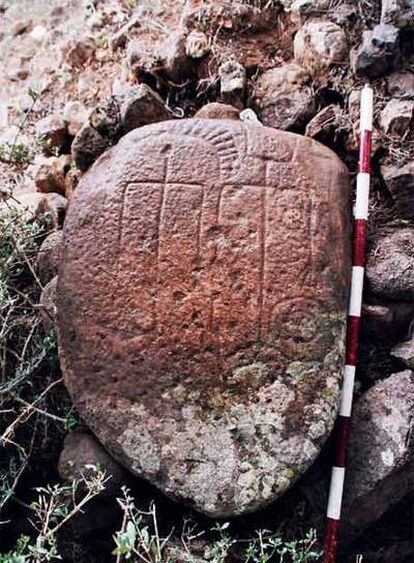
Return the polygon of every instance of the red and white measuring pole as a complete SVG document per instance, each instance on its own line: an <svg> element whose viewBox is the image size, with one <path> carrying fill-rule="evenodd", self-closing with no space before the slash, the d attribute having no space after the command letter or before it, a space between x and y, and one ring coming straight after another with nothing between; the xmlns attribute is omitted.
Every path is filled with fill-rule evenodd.
<svg viewBox="0 0 414 563"><path fill-rule="evenodd" d="M371 166L371 144L373 113L373 89L367 85L362 89L360 104L360 139L359 168L357 177L356 200L354 212L353 259L349 306L347 321L346 346L346 357L343 376L343 380L335 446L335 456L332 471L327 512L327 524L324 555L324 563L334 563L336 558L346 463L346 453L352 409L355 368L357 359L362 300L366 242Z"/></svg>

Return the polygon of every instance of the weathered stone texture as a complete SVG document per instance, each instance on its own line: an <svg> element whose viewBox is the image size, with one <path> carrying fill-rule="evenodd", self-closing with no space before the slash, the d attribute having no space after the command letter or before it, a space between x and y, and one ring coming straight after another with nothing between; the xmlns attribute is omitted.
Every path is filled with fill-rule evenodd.
<svg viewBox="0 0 414 563"><path fill-rule="evenodd" d="M73 198L65 226L58 292L59 338L65 381L81 414L110 453L134 473L145 477L167 494L213 516L241 514L265 506L288 488L311 464L331 430L337 412L349 262L347 170L333 152L310 139L260 126L220 120L190 120L146 126L125 136L118 145L105 153L80 183Z"/></svg>
<svg viewBox="0 0 414 563"><path fill-rule="evenodd" d="M395 374L371 387L356 404L353 415L348 453L348 468L344 501L343 523L344 537L350 539L360 534L367 527L378 520L385 512L413 490L414 482L414 453L413 426L414 404L414 375L412 371L406 370Z"/></svg>

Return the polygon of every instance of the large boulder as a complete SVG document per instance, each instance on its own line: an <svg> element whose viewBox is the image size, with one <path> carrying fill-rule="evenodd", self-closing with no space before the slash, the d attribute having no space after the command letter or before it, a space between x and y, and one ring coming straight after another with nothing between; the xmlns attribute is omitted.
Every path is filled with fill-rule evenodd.
<svg viewBox="0 0 414 563"><path fill-rule="evenodd" d="M381 167L381 173L388 189L392 195L396 203L396 205L400 213L404 218L412 220L414 219L414 161L410 161L404 166L385 165Z"/></svg>
<svg viewBox="0 0 414 563"><path fill-rule="evenodd" d="M294 63L288 63L279 67L273 68L263 73L255 83L253 93L254 102L260 119L265 125L284 130L299 130L315 115L317 108L314 92L311 87L309 74L301 67Z"/></svg>
<svg viewBox="0 0 414 563"><path fill-rule="evenodd" d="M407 133L411 127L414 115L414 100L410 100L390 99L382 111L380 117L380 126L387 135L395 135L401 137Z"/></svg>
<svg viewBox="0 0 414 563"><path fill-rule="evenodd" d="M348 237L348 172L332 151L306 137L228 120L187 120L164 122L134 130L103 155L77 187L66 222L58 286L58 316L60 352L66 384L81 415L113 457L136 474L149 480L166 494L212 516L236 515L259 509L281 495L313 462L331 431L338 406L349 260Z"/></svg>
<svg viewBox="0 0 414 563"><path fill-rule="evenodd" d="M360 76L365 76L371 78L377 78L382 76L394 69L399 59L400 53L399 34L399 30L391 25L381 24L376 26L371 30L365 30L363 37L363 44L355 55L353 62L355 73Z"/></svg>
<svg viewBox="0 0 414 563"><path fill-rule="evenodd" d="M367 261L366 274L372 293L393 300L401 300L414 301L414 229L406 228L395 231L389 235L379 239L369 252L367 256Z"/></svg>
<svg viewBox="0 0 414 563"><path fill-rule="evenodd" d="M407 370L393 375L387 379L378 383L366 392L356 404L353 414L348 452L348 469L344 496L343 529L345 535L351 538L361 534L364 529L378 520L385 512L413 490L414 482L414 434L413 430L414 402L414 372Z"/></svg>
<svg viewBox="0 0 414 563"><path fill-rule="evenodd" d="M394 25L401 28L412 26L414 25L414 6L412 0L382 0L381 5L381 23Z"/></svg>
<svg viewBox="0 0 414 563"><path fill-rule="evenodd" d="M347 57L349 51L345 32L339 26L332 22L328 21L315 20L308 22L299 29L294 38L294 56L296 61L305 66L311 66L313 65L322 66L340 63Z"/></svg>

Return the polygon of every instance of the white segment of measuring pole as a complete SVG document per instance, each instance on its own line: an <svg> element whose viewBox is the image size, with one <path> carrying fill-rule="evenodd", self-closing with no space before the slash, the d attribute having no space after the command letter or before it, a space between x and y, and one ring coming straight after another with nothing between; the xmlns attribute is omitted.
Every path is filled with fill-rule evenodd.
<svg viewBox="0 0 414 563"><path fill-rule="evenodd" d="M354 209L354 215L355 219L367 219L368 217L369 196L370 184L370 174L361 172L357 176L356 197L356 201Z"/></svg>
<svg viewBox="0 0 414 563"><path fill-rule="evenodd" d="M336 520L340 519L342 500L343 489L345 474L345 468L335 467L335 465L332 469L329 497L327 513L328 518L331 518Z"/></svg>
<svg viewBox="0 0 414 563"><path fill-rule="evenodd" d="M339 415L346 417L350 417L352 410L353 394L355 375L355 366L351 365L345 365L343 374L343 378L341 398L340 408Z"/></svg>
<svg viewBox="0 0 414 563"><path fill-rule="evenodd" d="M366 84L363 88L361 93L360 106L360 131L369 130L367 131L372 131L373 125L373 90L370 86Z"/></svg>
<svg viewBox="0 0 414 563"><path fill-rule="evenodd" d="M359 317L361 314L362 298L363 288L364 272L364 268L360 266L353 266L352 270L351 283L350 297L349 306L349 315Z"/></svg>

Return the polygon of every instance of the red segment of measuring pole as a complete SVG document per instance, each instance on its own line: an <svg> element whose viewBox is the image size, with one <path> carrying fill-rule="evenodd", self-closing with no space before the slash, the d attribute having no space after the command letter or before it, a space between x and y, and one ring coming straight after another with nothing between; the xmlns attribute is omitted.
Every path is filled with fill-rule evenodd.
<svg viewBox="0 0 414 563"><path fill-rule="evenodd" d="M335 563L338 543L346 464L346 454L350 428L355 370L358 354L358 344L361 319L361 313L367 230L368 206L371 165L371 151L373 100L373 90L368 86L364 86L361 95L360 118L360 141L359 164L357 179L356 200L354 212L353 256L350 295L347 322L345 362L339 414L336 429L334 462L332 470L327 512L326 531L324 550L324 563Z"/></svg>
<svg viewBox="0 0 414 563"><path fill-rule="evenodd" d="M354 229L353 252L353 266L359 266L364 267L365 263L365 251L367 235L367 221L364 219L356 219L354 223Z"/></svg>
<svg viewBox="0 0 414 563"><path fill-rule="evenodd" d="M359 164L359 172L371 174L371 150L372 132L369 130L361 131L360 138Z"/></svg>

